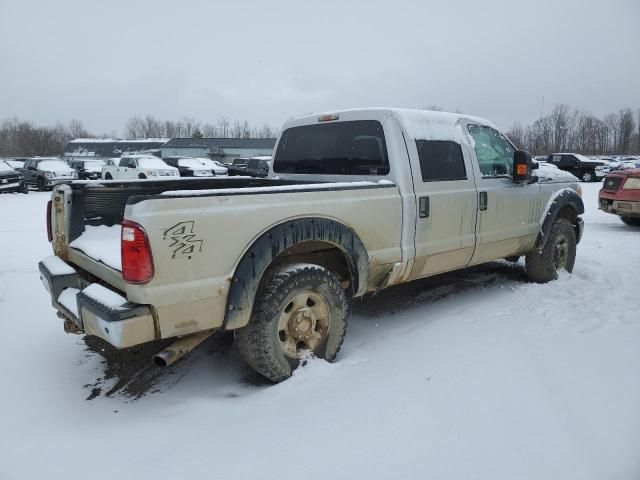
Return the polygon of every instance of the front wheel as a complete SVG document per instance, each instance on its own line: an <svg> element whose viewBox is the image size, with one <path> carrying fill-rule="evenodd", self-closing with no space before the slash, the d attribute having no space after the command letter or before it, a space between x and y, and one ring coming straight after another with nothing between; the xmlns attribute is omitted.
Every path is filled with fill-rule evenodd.
<svg viewBox="0 0 640 480"><path fill-rule="evenodd" d="M627 225L633 227L640 227L640 217L639 217L620 216L621 220Z"/></svg>
<svg viewBox="0 0 640 480"><path fill-rule="evenodd" d="M138 175L138 178L141 179L147 179L147 176L146 175L141 173L141 174Z"/></svg>
<svg viewBox="0 0 640 480"><path fill-rule="evenodd" d="M581 180L584 182L592 182L595 178L596 177L594 172L590 171L584 171L581 176Z"/></svg>
<svg viewBox="0 0 640 480"><path fill-rule="evenodd" d="M46 186L45 181L43 177L38 177L37 180L36 185L37 183L37 189L40 191L44 191L46 190Z"/></svg>
<svg viewBox="0 0 640 480"><path fill-rule="evenodd" d="M110 173L106 173L104 178L106 179L104 180L112 180L113 178L111 174Z"/></svg>
<svg viewBox="0 0 640 480"><path fill-rule="evenodd" d="M551 228L548 239L541 251L536 249L528 253L525 258L526 273L531 280L538 283L545 283L558 278L558 271L564 270L570 273L573 269L576 255L576 233L573 225L569 220L562 218L558 218L554 222Z"/></svg>
<svg viewBox="0 0 640 480"><path fill-rule="evenodd" d="M342 344L346 331L349 312L348 301L338 279L329 271L319 266L308 264L287 267L275 272L257 297L249 324L237 332L238 348L245 362L262 375L274 382L285 380L299 364L301 356L310 351L317 357L332 361L336 356Z"/></svg>

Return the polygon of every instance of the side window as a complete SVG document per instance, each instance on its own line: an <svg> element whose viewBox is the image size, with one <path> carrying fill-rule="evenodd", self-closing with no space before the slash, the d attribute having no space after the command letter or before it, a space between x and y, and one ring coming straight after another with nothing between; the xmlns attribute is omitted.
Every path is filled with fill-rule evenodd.
<svg viewBox="0 0 640 480"><path fill-rule="evenodd" d="M552 158L552 162L555 163L560 163L562 159L563 158L559 155L553 155Z"/></svg>
<svg viewBox="0 0 640 480"><path fill-rule="evenodd" d="M257 169L258 167L258 161L256 160L249 160L247 164L247 168L252 169Z"/></svg>
<svg viewBox="0 0 640 480"><path fill-rule="evenodd" d="M435 181L442 181L463 180L467 178L462 152L460 145L452 141L416 140L416 145L419 157L422 179L424 182Z"/></svg>
<svg viewBox="0 0 640 480"><path fill-rule="evenodd" d="M497 131L489 127L477 125L469 125L468 129L474 141L474 147L480 168L481 174L488 177L501 176L511 176L512 174L514 149L508 141Z"/></svg>
<svg viewBox="0 0 640 480"><path fill-rule="evenodd" d="M134 159L129 159L128 163L128 167L134 169L137 167L136 160Z"/></svg>
<svg viewBox="0 0 640 480"><path fill-rule="evenodd" d="M130 161L126 158L121 158L119 164L120 167L128 167L128 161Z"/></svg>

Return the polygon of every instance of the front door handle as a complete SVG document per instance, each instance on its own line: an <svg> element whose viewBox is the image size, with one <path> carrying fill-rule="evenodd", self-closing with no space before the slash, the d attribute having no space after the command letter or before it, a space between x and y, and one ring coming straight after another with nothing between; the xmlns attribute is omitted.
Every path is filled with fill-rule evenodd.
<svg viewBox="0 0 640 480"><path fill-rule="evenodd" d="M482 191L480 192L479 193L479 209L482 211L486 211L487 209L488 200L488 196L486 191Z"/></svg>
<svg viewBox="0 0 640 480"><path fill-rule="evenodd" d="M419 218L425 218L429 217L429 197L419 197Z"/></svg>

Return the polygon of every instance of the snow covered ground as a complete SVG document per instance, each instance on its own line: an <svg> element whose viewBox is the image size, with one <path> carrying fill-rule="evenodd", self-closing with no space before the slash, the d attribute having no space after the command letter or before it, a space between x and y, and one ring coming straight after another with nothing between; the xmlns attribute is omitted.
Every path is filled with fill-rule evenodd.
<svg viewBox="0 0 640 480"><path fill-rule="evenodd" d="M44 210L48 194L0 195L0 324L3 344L0 350L0 480L26 479L203 478L316 479L350 478L519 479L638 479L640 470L640 233L596 209L598 184L584 184L586 234L578 250L575 272L547 285L527 284L521 264L498 263L397 287L356 304L343 349L336 364L312 360L288 381L276 386L260 385L240 363L235 351L216 338L171 369L159 373L148 366L145 352L123 354L120 377L112 377L115 366L88 349L81 337L65 334L37 274L37 261L51 253L45 235Z"/></svg>

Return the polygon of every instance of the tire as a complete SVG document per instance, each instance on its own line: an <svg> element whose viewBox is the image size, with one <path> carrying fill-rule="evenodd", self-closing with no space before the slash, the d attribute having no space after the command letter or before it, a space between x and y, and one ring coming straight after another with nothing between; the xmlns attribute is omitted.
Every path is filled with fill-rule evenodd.
<svg viewBox="0 0 640 480"><path fill-rule="evenodd" d="M640 217L639 217L620 216L621 220L627 225L633 227L640 227Z"/></svg>
<svg viewBox="0 0 640 480"><path fill-rule="evenodd" d="M25 182L20 192L24 194L28 194L29 192L29 188L27 183Z"/></svg>
<svg viewBox="0 0 640 480"><path fill-rule="evenodd" d="M254 306L253 313L248 325L238 330L236 338L239 350L245 362L256 371L273 382L280 382L290 377L293 371L300 364L300 355L306 350L311 350L316 357L330 361L334 360L343 342L347 327L349 312L348 300L337 278L329 271L319 266L307 264L289 266L274 272L264 288L258 293Z"/></svg>
<svg viewBox="0 0 640 480"><path fill-rule="evenodd" d="M141 179L147 179L147 176L146 175L141 173L141 174L138 175L138 178Z"/></svg>
<svg viewBox="0 0 640 480"><path fill-rule="evenodd" d="M36 183L36 184L38 191L45 191L46 189L46 187L45 182L43 177L38 177Z"/></svg>
<svg viewBox="0 0 640 480"><path fill-rule="evenodd" d="M550 230L548 239L542 250L535 249L527 254L525 258L526 273L531 280L538 283L545 283L549 281L557 279L559 270L564 270L571 273L574 266L576 254L576 235L574 227L572 223L566 219L562 218L557 218L554 222Z"/></svg>
<svg viewBox="0 0 640 480"><path fill-rule="evenodd" d="M591 171L585 171L583 172L582 172L580 177L583 182L590 182L594 181L596 177L595 172Z"/></svg>
<svg viewBox="0 0 640 480"><path fill-rule="evenodd" d="M105 176L105 180L113 180L113 178L111 174L110 173L106 173Z"/></svg>

